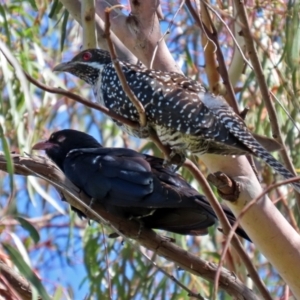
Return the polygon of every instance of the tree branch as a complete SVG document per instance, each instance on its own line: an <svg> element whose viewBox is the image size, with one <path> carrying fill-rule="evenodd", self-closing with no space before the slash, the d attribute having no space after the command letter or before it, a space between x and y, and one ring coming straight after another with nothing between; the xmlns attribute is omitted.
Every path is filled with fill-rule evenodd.
<svg viewBox="0 0 300 300"><path fill-rule="evenodd" d="M83 45L84 49L94 48L98 48L97 47L96 39L97 41L96 35L97 33L95 25L95 1L93 0L85 0L81 2L81 17L83 33Z"/></svg>
<svg viewBox="0 0 300 300"><path fill-rule="evenodd" d="M120 10L112 12L111 23L111 29L125 46L137 57L141 60L143 64L149 67L153 53L162 35L160 29L159 21L157 15L158 1L146 0L141 1L136 1L140 6L147 7L151 7L146 11L147 17L135 10L136 4L130 3L134 13L127 16L124 14ZM154 69L158 69L164 71L171 71L181 73L180 69L176 63L168 49L164 40L162 40L158 47L153 66ZM105 9L119 3L117 1L111 0L96 0L96 12L104 21L105 17Z"/></svg>
<svg viewBox="0 0 300 300"><path fill-rule="evenodd" d="M81 3L77 0L62 0L60 1L69 12L76 21L80 24L82 24L81 15ZM117 51L119 57L123 57L122 58L132 62L136 62L136 58L125 46L113 32L112 35L112 39L116 47L116 51ZM107 44L106 41L103 36L104 32L104 23L102 19L97 15L95 15L95 20L97 32L97 41L99 46L103 49L108 50Z"/></svg>
<svg viewBox="0 0 300 300"><path fill-rule="evenodd" d="M139 223L133 220L127 220L111 214L104 209L100 203L93 202L92 209L88 207L92 201L86 196L78 192L78 188L73 185L55 165L45 158L35 156L29 157L23 157L14 153L12 156L15 168L15 174L20 174L26 176L32 175L31 170L45 178L58 183L60 192L64 195L64 197L71 205L80 210L90 218L99 222L99 219L95 218L95 213L99 215L120 232L128 237L133 239L143 246L149 249L171 261L175 262L179 266L187 271L212 282L214 281L217 266L202 259L182 249L173 243L155 233L153 230L141 227ZM249 289L233 274L226 269L222 268L220 279L220 288L224 289L230 295L236 299L250 299L258 299L256 295ZM4 155L0 155L0 170L6 171L6 163ZM85 205L78 201L78 197Z"/></svg>
<svg viewBox="0 0 300 300"><path fill-rule="evenodd" d="M47 92L62 95L67 97L88 107L93 108L104 113L108 116L112 118L133 128L139 128L139 124L136 122L130 120L118 114L111 110L106 107L94 102L92 102L83 97L82 97L71 92L65 90L61 88L56 88L50 87L38 81L28 74L27 72L23 71L27 79L36 86Z"/></svg>
<svg viewBox="0 0 300 300"><path fill-rule="evenodd" d="M131 89L127 82L125 75L124 75L121 67L116 55L115 50L114 44L112 42L110 35L110 14L114 9L118 7L119 6L113 6L113 7L105 9L105 37L107 41L111 58L113 62L118 77L121 83L123 89L129 99L132 103L136 109L139 115L139 122L141 127L141 131L147 124L147 120L145 110L142 104L138 99Z"/></svg>
<svg viewBox="0 0 300 300"><path fill-rule="evenodd" d="M196 180L200 183L203 190L211 205L222 225L222 229L226 236L232 232L231 226L222 209L220 204L214 195L209 185L206 180L202 174L194 164L189 160L187 160L184 165L193 175ZM251 278L264 298L264 299L273 300L269 293L263 282L259 276L249 257L243 248L239 240L234 233L231 236L232 240L232 244L244 263ZM214 288L215 296L215 300L217 295L218 283L218 277L216 276L215 284Z"/></svg>
<svg viewBox="0 0 300 300"><path fill-rule="evenodd" d="M272 101L271 97L260 62L258 56L255 45L253 40L251 31L248 20L247 12L243 1L238 0L234 0L235 6L237 10L238 16L242 24L242 34L245 40L246 47L251 61L256 78L262 94L262 98L264 102L267 109L272 129L273 137L279 141L279 143L283 145L282 149L280 152L282 156L284 162L289 170L296 176L297 176L292 162L287 152L283 138L281 132L275 108ZM298 206L298 210L300 210L300 195L295 190L296 198Z"/></svg>
<svg viewBox="0 0 300 300"><path fill-rule="evenodd" d="M32 299L32 295L31 284L22 276L15 271L2 261L0 259L0 270L1 276L4 276L6 280L12 288L16 291L18 295L22 297L21 299L26 300L30 300ZM39 295L38 300L42 299Z"/></svg>

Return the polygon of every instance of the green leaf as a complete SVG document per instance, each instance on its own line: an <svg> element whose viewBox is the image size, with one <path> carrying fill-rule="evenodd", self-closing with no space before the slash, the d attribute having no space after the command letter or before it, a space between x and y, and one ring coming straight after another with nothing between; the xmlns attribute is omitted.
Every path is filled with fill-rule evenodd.
<svg viewBox="0 0 300 300"><path fill-rule="evenodd" d="M69 13L66 9L63 15L62 29L61 36L60 50L63 51L64 44L67 34L67 24L69 16Z"/></svg>
<svg viewBox="0 0 300 300"><path fill-rule="evenodd" d="M286 30L287 40L286 38L287 52L286 59L289 66L292 69L298 68L300 57L299 59L300 53L300 21L299 12L300 4L296 3L292 5L289 5L289 12L287 15Z"/></svg>
<svg viewBox="0 0 300 300"><path fill-rule="evenodd" d="M32 224L22 217L18 216L17 216L13 218L16 218L14 219L18 220L22 227L29 232L30 235L34 242L37 243L39 242L40 238L38 231L36 229Z"/></svg>
<svg viewBox="0 0 300 300"><path fill-rule="evenodd" d="M19 270L22 275L29 281L38 292L40 296L41 296L43 300L51 300L51 299L47 293L40 280L34 273L26 263L23 259L19 251L15 248L9 244L5 243L1 244L8 253L11 259L16 266Z"/></svg>
<svg viewBox="0 0 300 300"><path fill-rule="evenodd" d="M31 5L33 9L37 11L38 9L36 5L35 0L26 0L28 1L24 1L30 3L30 5ZM14 3L19 3L20 7L21 6L21 2L25 2L23 1L14 1Z"/></svg>
<svg viewBox="0 0 300 300"><path fill-rule="evenodd" d="M64 294L63 291L62 287L59 286L56 290L54 296L53 295L53 300L58 300L63 299Z"/></svg>
<svg viewBox="0 0 300 300"><path fill-rule="evenodd" d="M192 65L193 67L194 63L190 52L188 47L185 47L185 51L184 51L186 55L186 61L187 65L191 67Z"/></svg>
<svg viewBox="0 0 300 300"><path fill-rule="evenodd" d="M36 6L35 0L28 0L28 1L31 5L33 9L37 11L38 9L37 4Z"/></svg>
<svg viewBox="0 0 300 300"><path fill-rule="evenodd" d="M0 5L0 13L2 16L4 20L3 24L2 22L2 26L3 26L5 31L5 35L7 39L7 43L10 48L11 45L10 32L7 20L6 15L4 8L4 6Z"/></svg>
<svg viewBox="0 0 300 300"><path fill-rule="evenodd" d="M10 183L10 188L12 192L13 190L13 180L14 166L11 158L10 151L7 141L4 135L4 131L0 122L0 137L2 144L2 149L3 149L7 165L7 172L9 173Z"/></svg>
<svg viewBox="0 0 300 300"><path fill-rule="evenodd" d="M63 6L61 2L59 0L55 0L51 8L51 10L48 16L48 17L52 19L60 10Z"/></svg>

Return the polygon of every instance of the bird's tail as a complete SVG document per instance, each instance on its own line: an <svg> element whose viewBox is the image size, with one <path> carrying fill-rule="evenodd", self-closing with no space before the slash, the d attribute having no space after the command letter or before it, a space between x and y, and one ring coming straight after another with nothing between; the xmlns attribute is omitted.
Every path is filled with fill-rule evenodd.
<svg viewBox="0 0 300 300"><path fill-rule="evenodd" d="M261 146L258 144L259 145L261 149L257 150L259 151L254 151L251 149L255 155L263 160L270 166L278 173L283 177L286 179L289 179L297 177L288 170L270 154ZM299 181L297 182L291 183L291 184L295 190L299 193L300 193L300 185ZM265 151L261 151L262 148Z"/></svg>
<svg viewBox="0 0 300 300"><path fill-rule="evenodd" d="M220 108L216 111L218 114L219 119L231 133L233 135L252 152L253 155L262 159L277 172L286 179L296 178L296 177L279 162L253 137L251 133L248 129L245 124L232 110L228 110L228 108ZM297 192L300 193L300 182L296 182L291 184Z"/></svg>
<svg viewBox="0 0 300 300"><path fill-rule="evenodd" d="M202 210L205 209L212 215L217 219L217 217L213 209L207 199L202 196L199 195L194 198L195 203L196 203L200 206ZM234 215L230 209L222 204L221 205L222 209L225 214L227 219L232 226L235 224L236 220L235 216ZM250 238L244 230L239 226L238 226L235 232L240 236L249 241L252 242Z"/></svg>
<svg viewBox="0 0 300 300"><path fill-rule="evenodd" d="M246 126L240 130L230 128L231 133L237 138L246 146L247 146L254 156L261 158L264 161L270 166L278 173L286 179L296 178L295 177L295 175L294 175L288 170L279 162L266 150L259 144L252 135L246 127ZM292 183L292 185L297 192L300 193L300 183L298 182L294 182L296 183Z"/></svg>
<svg viewBox="0 0 300 300"><path fill-rule="evenodd" d="M225 208L222 204L223 211L224 211L229 222L232 227L235 224L236 220L236 219L232 212L226 207ZM238 226L236 230L236 233L243 238L251 242L252 242L250 238L244 230L239 226Z"/></svg>

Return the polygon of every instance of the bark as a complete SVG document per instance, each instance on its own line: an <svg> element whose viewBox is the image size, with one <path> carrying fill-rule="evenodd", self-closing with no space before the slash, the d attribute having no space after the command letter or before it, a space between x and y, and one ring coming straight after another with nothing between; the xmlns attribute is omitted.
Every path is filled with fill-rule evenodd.
<svg viewBox="0 0 300 300"><path fill-rule="evenodd" d="M78 190L78 188L72 184L56 166L46 158L35 156L27 157L23 157L17 154L12 154L12 158L14 165L14 173L26 176L33 175L50 181L59 191L68 202L69 204L83 212L89 218L98 222L102 222L113 227L118 233L128 238L136 240L139 244L173 262L180 267L189 272L205 279L211 282L214 282L217 266L216 264L208 262L184 250L169 240L155 233L153 230L142 227L137 221L125 219L111 214L104 209L100 203L94 203L91 206L91 199ZM242 299L256 300L260 299L236 277L236 275L222 267L219 286L235 299ZM0 170L6 171L6 162L4 154L0 154Z"/></svg>
<svg viewBox="0 0 300 300"><path fill-rule="evenodd" d="M298 265L296 262L300 261L300 239L297 233L271 202L269 198L266 196L253 206L243 217L241 224L247 232L257 247L276 269L290 287L296 297L300 299L300 287L298 279L299 271ZM137 57L147 66L151 63L153 52L162 35L160 31L158 18L156 13L157 7L157 2L148 0L149 1L134 1L141 6L131 3L132 7L133 15L127 17L120 10L111 18L112 30L119 39L118 46L120 41ZM262 189L248 162L245 157L234 158L208 155L200 157L208 167L211 172L221 171L233 178L241 187L241 195L235 203L227 203L236 215L240 213L244 206L253 199L260 195ZM174 60L168 50L163 40L162 40L159 46L153 67L156 69L171 71L179 71ZM74 17L80 15L80 6L78 2L73 0L69 1L63 0L61 1ZM277 122L273 122L274 118L276 119L276 114L272 112L271 101L267 100L267 104L273 126L273 131L276 137L280 137L280 131L276 128ZM102 1L98 0L96 3L96 11L99 17L104 17L104 7L115 1ZM237 0L235 1L240 20L241 20L244 13L244 3ZM247 38L245 42L247 47L252 47L248 30L243 31L245 37ZM267 86L262 86L262 91L264 99L270 99ZM251 51L248 55L252 56L253 62L257 59L255 52ZM285 161L291 166L285 150L284 152ZM258 78L258 83L262 83L265 78ZM74 9L76 3L79 9ZM145 14L149 11L149 15ZM169 256L163 251L165 255Z"/></svg>
<svg viewBox="0 0 300 300"><path fill-rule="evenodd" d="M0 270L1 276L3 276L10 287L14 289L14 290L16 293L22 297L18 299L28 300L32 300L32 295L31 284L22 276L15 271L2 261L0 259ZM39 295L38 300L42 299Z"/></svg>

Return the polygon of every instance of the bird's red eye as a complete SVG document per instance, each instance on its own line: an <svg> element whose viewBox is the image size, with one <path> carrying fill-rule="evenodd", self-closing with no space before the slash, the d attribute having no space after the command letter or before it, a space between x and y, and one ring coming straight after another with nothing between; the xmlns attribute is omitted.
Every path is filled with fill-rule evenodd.
<svg viewBox="0 0 300 300"><path fill-rule="evenodd" d="M83 52L82 59L85 61L91 60L89 59L93 56L92 55L90 52L85 52L84 54Z"/></svg>

